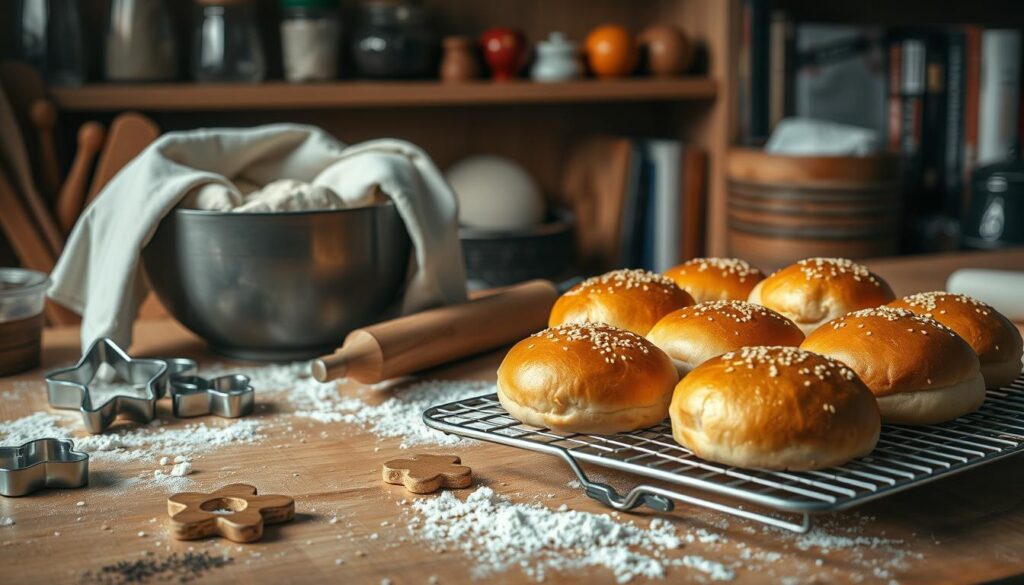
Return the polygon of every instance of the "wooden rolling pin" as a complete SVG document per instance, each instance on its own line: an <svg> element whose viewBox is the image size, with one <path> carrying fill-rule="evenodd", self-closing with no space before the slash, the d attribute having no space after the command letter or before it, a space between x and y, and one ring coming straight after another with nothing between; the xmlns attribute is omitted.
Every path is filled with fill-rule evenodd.
<svg viewBox="0 0 1024 585"><path fill-rule="evenodd" d="M347 376L363 383L374 383L419 371L516 341L546 327L550 310L559 293L550 281L536 280L513 286L498 292L463 303L433 309L355 330L347 336L341 348L332 354L313 361L311 367L313 378L323 382Z"/></svg>

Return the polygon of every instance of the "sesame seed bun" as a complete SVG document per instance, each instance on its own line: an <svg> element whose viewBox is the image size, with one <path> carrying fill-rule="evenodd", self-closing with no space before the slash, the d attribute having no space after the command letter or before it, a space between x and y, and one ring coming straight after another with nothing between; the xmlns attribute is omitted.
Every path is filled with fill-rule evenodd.
<svg viewBox="0 0 1024 585"><path fill-rule="evenodd" d="M526 424L566 432L610 434L635 430L657 424L665 418L678 375L668 356L641 336L602 324L567 324L539 332L519 342L508 353L497 370L497 394L502 405L514 418Z"/></svg>
<svg viewBox="0 0 1024 585"><path fill-rule="evenodd" d="M646 334L657 321L674 310L693 304L693 298L665 276L644 270L622 269L591 278L575 286L560 297L553 306L549 319L549 327L570 323L603 323L642 335Z"/></svg>
<svg viewBox="0 0 1024 585"><path fill-rule="evenodd" d="M759 270L743 260L732 258L715 258L695 258L668 270L664 274L671 279L681 288L691 295L697 303L719 300L747 300L751 291L757 283L764 279L765 275Z"/></svg>
<svg viewBox="0 0 1024 585"><path fill-rule="evenodd" d="M959 334L971 347L978 354L982 375L988 388L999 388L1010 384L1021 374L1021 359L1024 352L1024 341L1018 328L1008 319L986 303L965 295L937 291L911 295L892 302L889 306L903 308L940 322Z"/></svg>
<svg viewBox="0 0 1024 585"><path fill-rule="evenodd" d="M879 307L854 312L832 321L809 335L800 348L837 359L852 368L877 397L883 420L887 422L909 424L931 424L947 421L976 410L985 398L985 386L980 371L978 358L966 341L949 328L934 320L899 308Z"/></svg>
<svg viewBox="0 0 1024 585"><path fill-rule="evenodd" d="M871 452L879 438L880 420L878 407L872 394L850 369L834 360L792 347L748 347L710 359L696 368L676 386L670 409L674 439L704 459L738 467L784 470L812 470L836 466Z"/></svg>
<svg viewBox="0 0 1024 585"><path fill-rule="evenodd" d="M807 335L823 324L852 311L879 306L894 300L895 296L887 283L866 268L847 259L833 258L808 258L779 270L755 286L748 300L753 303L760 304L776 311L793 320Z"/></svg>
<svg viewBox="0 0 1024 585"><path fill-rule="evenodd" d="M805 335L792 321L767 308L742 301L725 300L701 303L674 311L660 320L647 335L647 339L667 353L683 376L712 357L748 346L770 345L785 346L799 346Z"/></svg>

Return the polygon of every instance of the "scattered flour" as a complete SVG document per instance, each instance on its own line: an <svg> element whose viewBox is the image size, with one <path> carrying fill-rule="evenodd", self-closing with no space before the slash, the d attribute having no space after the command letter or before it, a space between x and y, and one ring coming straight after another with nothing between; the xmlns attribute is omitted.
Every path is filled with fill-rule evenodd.
<svg viewBox="0 0 1024 585"><path fill-rule="evenodd" d="M0 517L0 526L5 527L14 526L16 522L14 518L9 516Z"/></svg>
<svg viewBox="0 0 1024 585"><path fill-rule="evenodd" d="M239 443L252 443L262 438L256 419L242 419L230 422L213 421L189 424L181 427L167 428L158 419L147 425L103 434L80 436L71 435L79 424L77 415L56 414L47 412L37 412L31 415L10 421L0 422L0 441L9 445L19 445L35 439L49 437L67 438L73 440L76 450L87 452L94 458L127 461L155 460L163 453L191 454L206 452L216 448Z"/></svg>
<svg viewBox="0 0 1024 585"><path fill-rule="evenodd" d="M324 423L342 423L361 426L382 438L402 438L401 448L423 445L437 445L450 446L468 443L469 440L442 433L429 428L422 422L423 411L432 406L483 394L493 391L493 384L476 381L422 381L389 392L389 397L380 404L369 404L358 398L341 396L335 383L321 383L310 377L308 364L292 364L283 366L266 366L248 372L254 385L262 389L283 391L296 416Z"/></svg>
<svg viewBox="0 0 1024 585"><path fill-rule="evenodd" d="M569 510L561 511L552 510L538 503L516 505L487 487L479 487L462 502L447 490L438 496L414 501L411 507L420 514L409 521L409 531L435 548L455 547L476 562L471 574L477 578L519 567L532 579L543 582L549 572L569 572L589 567L604 567L610 569L619 583L626 583L637 577L663 578L669 566L685 566L701 572L713 580L732 580L734 572L724 565L692 555L676 558L667 558L664 552L680 548L683 542L672 523L655 518L645 530L629 522L621 523L609 516Z"/></svg>

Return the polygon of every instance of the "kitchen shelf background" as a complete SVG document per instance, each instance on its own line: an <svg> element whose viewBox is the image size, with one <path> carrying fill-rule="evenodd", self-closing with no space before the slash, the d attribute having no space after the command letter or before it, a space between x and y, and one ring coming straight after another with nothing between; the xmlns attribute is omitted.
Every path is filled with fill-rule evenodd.
<svg viewBox="0 0 1024 585"><path fill-rule="evenodd" d="M525 80L505 82L475 81L464 83L443 83L436 81L376 82L355 80L316 84L297 84L270 82L249 85L178 83L146 84L92 84L79 87L54 87L51 92L59 108L66 111L118 111L129 109L156 111L213 110L271 110L298 107L329 108L371 107L376 108L441 106L445 105L538 104L696 100L714 100L717 90L716 81L702 77L680 77L676 78L632 78L617 80L586 80L557 83L537 83Z"/></svg>

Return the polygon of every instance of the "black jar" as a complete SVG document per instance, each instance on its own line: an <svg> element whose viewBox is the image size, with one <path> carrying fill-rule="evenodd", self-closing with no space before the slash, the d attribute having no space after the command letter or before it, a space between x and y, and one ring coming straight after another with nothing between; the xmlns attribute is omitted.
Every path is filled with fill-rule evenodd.
<svg viewBox="0 0 1024 585"><path fill-rule="evenodd" d="M434 33L427 27L425 7L419 2L408 0L366 0L361 4L359 26L353 38L353 55L355 67L361 77L377 79L408 79L434 77L437 70L438 40Z"/></svg>
<svg viewBox="0 0 1024 585"><path fill-rule="evenodd" d="M963 228L963 242L966 247L976 249L998 249L1024 245L1024 160L1012 160L983 167L975 171L972 178L972 193Z"/></svg>

